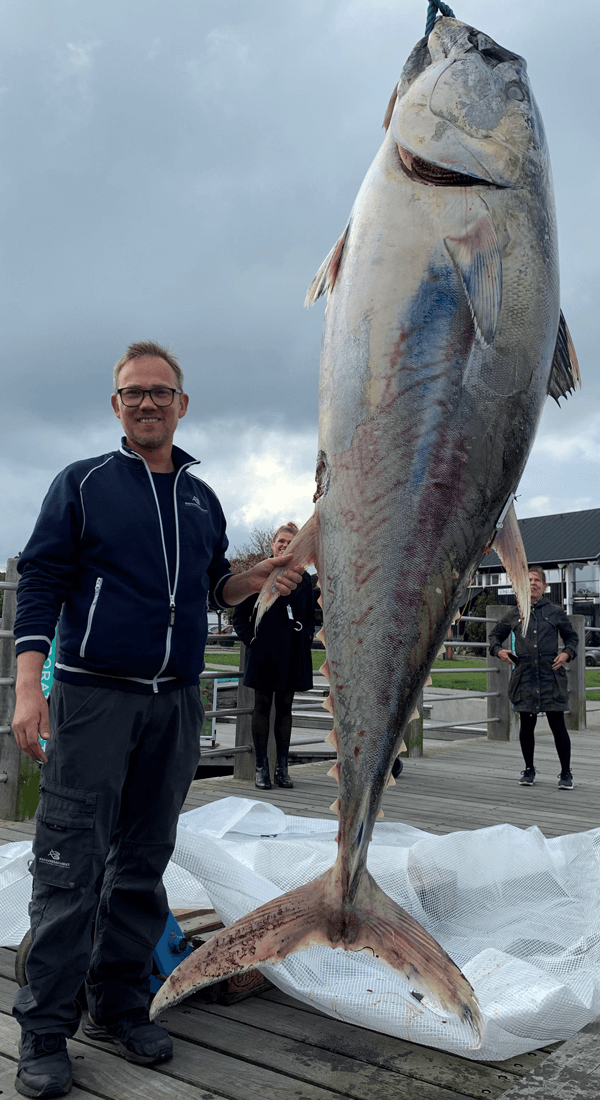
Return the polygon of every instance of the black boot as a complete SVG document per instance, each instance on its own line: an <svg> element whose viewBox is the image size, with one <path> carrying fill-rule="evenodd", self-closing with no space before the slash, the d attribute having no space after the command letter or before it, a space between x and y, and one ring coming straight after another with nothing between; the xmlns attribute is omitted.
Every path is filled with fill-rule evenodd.
<svg viewBox="0 0 600 1100"><path fill-rule="evenodd" d="M279 787L286 788L293 788L293 783L289 775L288 768L288 763L287 758L278 758L274 773L274 781Z"/></svg>
<svg viewBox="0 0 600 1100"><path fill-rule="evenodd" d="M259 789L270 790L272 786L270 777L268 759L265 758L263 761L256 760L255 783L255 787Z"/></svg>

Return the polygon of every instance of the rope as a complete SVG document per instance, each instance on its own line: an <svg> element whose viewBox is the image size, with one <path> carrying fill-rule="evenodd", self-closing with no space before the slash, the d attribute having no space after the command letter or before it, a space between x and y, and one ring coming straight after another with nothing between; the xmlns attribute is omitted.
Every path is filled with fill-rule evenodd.
<svg viewBox="0 0 600 1100"><path fill-rule="evenodd" d="M438 13L447 17L455 18L454 13L450 7L442 0L429 0L425 33L427 38L433 29Z"/></svg>

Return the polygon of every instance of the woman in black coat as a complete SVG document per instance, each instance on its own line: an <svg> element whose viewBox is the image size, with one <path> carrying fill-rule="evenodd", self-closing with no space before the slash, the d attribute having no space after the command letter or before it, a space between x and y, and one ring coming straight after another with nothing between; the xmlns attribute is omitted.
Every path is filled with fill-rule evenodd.
<svg viewBox="0 0 600 1100"><path fill-rule="evenodd" d="M571 744L564 720L564 712L568 710L567 677L564 664L577 656L578 636L569 622L567 615L543 595L547 585L544 571L539 567L532 567L529 572L532 608L527 632L523 637L518 609L514 606L496 626L490 637L490 653L507 663L515 664L515 653L501 646L512 630L515 639L516 665L510 678L509 699L520 714L520 742L525 764L519 780L522 785L532 785L535 781L534 754L535 743L534 732L538 713L545 713L553 734L561 768L558 785L559 789L573 789L573 779L570 769ZM565 648L558 653L558 636L560 632Z"/></svg>
<svg viewBox="0 0 600 1100"><path fill-rule="evenodd" d="M244 684L256 691L252 719L252 734L256 758L255 786L260 789L271 789L271 783L267 751L269 731L269 721L273 697L275 701L274 731L277 754L274 781L280 787L293 788L288 769L288 757L292 724L292 704L295 691L306 691L313 686L311 645L314 629L313 589L310 575L305 572L299 585L287 598L279 598L265 614L255 635L255 607L259 596L253 595L236 607L233 618L233 624L237 634L247 647ZM298 529L295 524L289 523L278 529L271 544L273 556L284 554Z"/></svg>

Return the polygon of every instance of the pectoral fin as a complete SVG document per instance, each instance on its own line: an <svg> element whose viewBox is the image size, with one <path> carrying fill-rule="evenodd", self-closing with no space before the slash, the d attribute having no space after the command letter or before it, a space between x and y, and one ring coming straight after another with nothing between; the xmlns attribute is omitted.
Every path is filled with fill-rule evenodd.
<svg viewBox="0 0 600 1100"><path fill-rule="evenodd" d="M530 591L527 559L513 503L511 503L493 542L493 547L500 558L516 597L523 624L523 636L526 633L530 614Z"/></svg>
<svg viewBox="0 0 600 1100"><path fill-rule="evenodd" d="M577 357L566 321L561 310L557 338L548 385L548 393L559 404L559 396L566 397L577 388L581 388L581 379Z"/></svg>
<svg viewBox="0 0 600 1100"><path fill-rule="evenodd" d="M502 262L496 232L487 206L479 196L473 196L458 206L453 203L452 210L462 233L444 237L444 244L455 266L465 292L472 317L478 342L484 347L491 346L496 331L502 298Z"/></svg>
<svg viewBox="0 0 600 1100"><path fill-rule="evenodd" d="M350 228L350 221L342 234L323 262L312 281L306 294L304 305L308 308L318 300L325 292L329 292L333 289L340 267L344 245Z"/></svg>

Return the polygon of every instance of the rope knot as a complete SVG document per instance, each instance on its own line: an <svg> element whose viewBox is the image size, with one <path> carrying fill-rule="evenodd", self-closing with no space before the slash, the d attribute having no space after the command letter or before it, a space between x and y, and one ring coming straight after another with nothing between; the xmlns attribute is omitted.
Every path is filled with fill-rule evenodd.
<svg viewBox="0 0 600 1100"><path fill-rule="evenodd" d="M438 13L446 17L455 18L454 13L450 7L442 0L429 0L425 33L427 38L433 29Z"/></svg>

